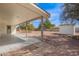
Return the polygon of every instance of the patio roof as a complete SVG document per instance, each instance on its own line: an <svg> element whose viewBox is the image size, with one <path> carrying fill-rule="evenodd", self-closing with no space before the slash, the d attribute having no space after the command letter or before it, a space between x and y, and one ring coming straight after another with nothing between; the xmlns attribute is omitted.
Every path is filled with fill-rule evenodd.
<svg viewBox="0 0 79 59"><path fill-rule="evenodd" d="M32 3L0 3L0 25L1 23L4 24L11 25L15 25L23 22L32 20L37 19L43 17L47 19L49 16L49 14L45 11L40 8L36 5Z"/></svg>

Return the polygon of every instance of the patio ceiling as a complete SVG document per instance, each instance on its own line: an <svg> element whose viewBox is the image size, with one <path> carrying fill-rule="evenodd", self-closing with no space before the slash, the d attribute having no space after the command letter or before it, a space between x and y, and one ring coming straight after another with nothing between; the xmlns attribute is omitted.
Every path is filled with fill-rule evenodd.
<svg viewBox="0 0 79 59"><path fill-rule="evenodd" d="M40 18L42 15L44 18L48 18L49 16L49 14L35 5L36 4L28 3L18 3L20 4L12 3L0 3L0 25L1 23L4 24L11 25L15 25L20 23L34 19Z"/></svg>

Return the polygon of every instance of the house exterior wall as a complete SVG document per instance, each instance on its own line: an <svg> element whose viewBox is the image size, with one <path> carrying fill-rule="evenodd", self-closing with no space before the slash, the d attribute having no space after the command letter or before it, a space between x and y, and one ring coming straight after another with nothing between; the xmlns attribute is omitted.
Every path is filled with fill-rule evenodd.
<svg viewBox="0 0 79 59"><path fill-rule="evenodd" d="M0 25L0 34L6 34L7 33L6 29L6 25Z"/></svg>
<svg viewBox="0 0 79 59"><path fill-rule="evenodd" d="M63 26L59 26L59 33L61 34L65 34L74 35L74 26L72 25L61 25Z"/></svg>
<svg viewBox="0 0 79 59"><path fill-rule="evenodd" d="M0 35L3 34L7 34L7 25L5 24L0 24ZM16 26L15 25L11 25L11 34L17 33L16 32Z"/></svg>
<svg viewBox="0 0 79 59"><path fill-rule="evenodd" d="M16 32L16 25L12 25L11 28L11 34L15 34Z"/></svg>

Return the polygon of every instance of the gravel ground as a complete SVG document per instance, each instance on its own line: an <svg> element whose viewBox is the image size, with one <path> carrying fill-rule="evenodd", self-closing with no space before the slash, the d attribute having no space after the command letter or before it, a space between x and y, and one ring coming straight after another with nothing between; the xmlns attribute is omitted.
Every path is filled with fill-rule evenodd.
<svg viewBox="0 0 79 59"><path fill-rule="evenodd" d="M62 37L59 35L55 34L51 32L45 32L44 34L44 38L40 43L36 43L31 45L18 50L6 53L3 55L9 56L7 55L12 56L78 56L79 54L79 40L74 39L70 39Z"/></svg>

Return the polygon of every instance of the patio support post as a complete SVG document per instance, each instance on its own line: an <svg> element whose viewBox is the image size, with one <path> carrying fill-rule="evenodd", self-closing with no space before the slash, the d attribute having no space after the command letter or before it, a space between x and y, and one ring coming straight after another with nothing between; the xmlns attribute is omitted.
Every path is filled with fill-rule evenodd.
<svg viewBox="0 0 79 59"><path fill-rule="evenodd" d="M25 23L26 25L26 40L27 38L27 22Z"/></svg>
<svg viewBox="0 0 79 59"><path fill-rule="evenodd" d="M44 35L43 28L44 30L43 26L44 28L43 21L44 23L43 18L43 16L41 19L41 39L43 40Z"/></svg>

